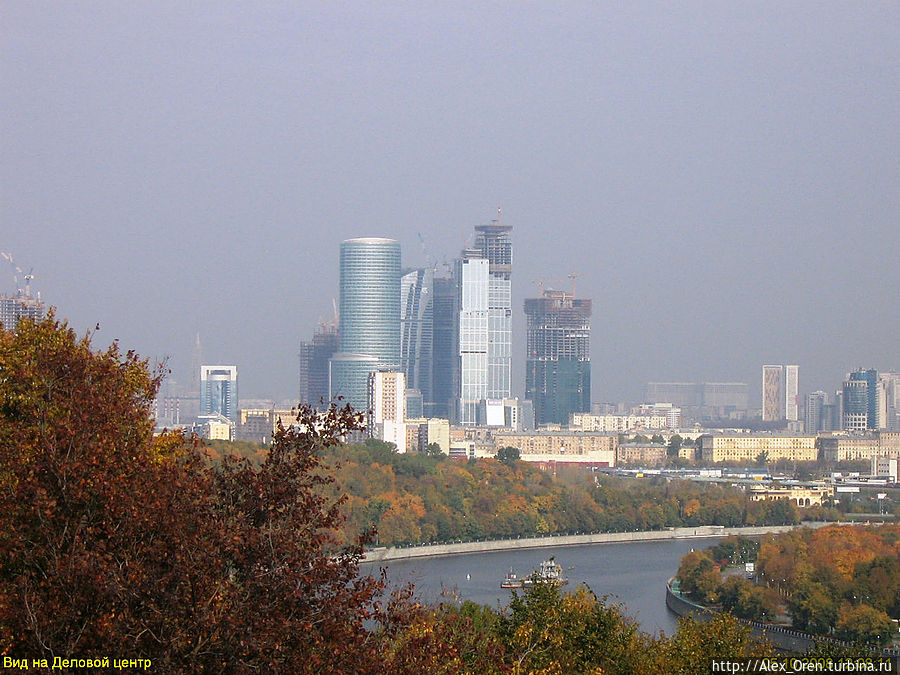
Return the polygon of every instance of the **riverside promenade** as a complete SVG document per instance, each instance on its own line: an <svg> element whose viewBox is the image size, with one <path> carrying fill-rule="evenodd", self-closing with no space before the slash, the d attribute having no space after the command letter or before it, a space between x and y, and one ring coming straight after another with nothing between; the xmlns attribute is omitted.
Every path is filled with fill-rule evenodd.
<svg viewBox="0 0 900 675"><path fill-rule="evenodd" d="M787 531L799 526L818 528L833 523L815 522L805 522L797 525L736 527L709 526L670 528L661 530L584 534L450 543L402 547L379 547L366 550L364 562L375 562L509 550L648 541L653 541L673 539L723 537L730 535L754 536Z"/></svg>

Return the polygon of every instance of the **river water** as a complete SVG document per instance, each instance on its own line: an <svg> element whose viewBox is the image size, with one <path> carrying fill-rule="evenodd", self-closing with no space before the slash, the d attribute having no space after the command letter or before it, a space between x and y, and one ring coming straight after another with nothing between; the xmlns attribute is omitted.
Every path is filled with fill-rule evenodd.
<svg viewBox="0 0 900 675"><path fill-rule="evenodd" d="M414 584L417 598L424 603L436 604L442 601L469 600L494 607L506 605L512 591L500 589L500 583L511 567L522 577L536 569L541 561L553 556L566 571L570 590L583 582L598 596L609 595L609 600L623 604L627 614L636 618L642 631L655 635L661 631L670 635L676 630L677 617L665 607L665 582L677 571L680 558L694 548L700 549L712 545L719 538L706 538L581 545L535 549L499 551L370 563L362 566L363 571L375 573L380 567L386 567L390 585Z"/></svg>

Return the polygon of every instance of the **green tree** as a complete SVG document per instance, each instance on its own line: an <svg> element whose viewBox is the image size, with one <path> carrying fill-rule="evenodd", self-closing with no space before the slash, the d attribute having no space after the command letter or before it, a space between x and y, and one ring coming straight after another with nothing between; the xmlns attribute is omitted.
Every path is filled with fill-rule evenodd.
<svg viewBox="0 0 900 675"><path fill-rule="evenodd" d="M670 457L678 457L683 443L683 438L678 434L674 434L670 439L668 445L667 455Z"/></svg>
<svg viewBox="0 0 900 675"><path fill-rule="evenodd" d="M514 466L516 462L520 459L520 452L518 448L507 446L499 448L495 456L498 461L508 466Z"/></svg>

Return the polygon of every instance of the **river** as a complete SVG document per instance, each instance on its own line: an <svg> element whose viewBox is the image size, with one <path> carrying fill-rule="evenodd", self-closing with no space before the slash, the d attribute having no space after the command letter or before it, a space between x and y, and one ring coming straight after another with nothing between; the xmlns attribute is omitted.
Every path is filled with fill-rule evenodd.
<svg viewBox="0 0 900 675"><path fill-rule="evenodd" d="M635 618L643 631L654 635L662 631L670 635L676 630L677 617L665 607L665 581L677 571L680 558L692 549L708 547L721 538L709 538L578 545L539 549L511 550L367 563L362 566L364 571L374 572L381 567L386 567L390 585L414 584L417 597L422 602L434 604L452 599L467 600L496 607L508 603L511 591L500 588L500 583L511 567L521 576L528 574L551 555L563 566L570 581L568 590L583 582L599 596L608 595L610 600L625 605L627 614Z"/></svg>

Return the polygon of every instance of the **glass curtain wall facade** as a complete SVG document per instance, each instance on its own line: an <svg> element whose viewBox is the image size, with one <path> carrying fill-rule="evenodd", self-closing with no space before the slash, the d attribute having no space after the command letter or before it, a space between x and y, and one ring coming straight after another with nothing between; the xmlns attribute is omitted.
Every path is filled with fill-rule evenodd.
<svg viewBox="0 0 900 675"><path fill-rule="evenodd" d="M463 425L474 425L478 423L479 402L488 397L489 373L489 301L490 283L489 260L472 256L457 261L455 275L457 280L459 389L456 413L456 423Z"/></svg>
<svg viewBox="0 0 900 675"><path fill-rule="evenodd" d="M238 418L238 374L237 367L232 365L203 365L200 369L200 415L220 414L237 424Z"/></svg>
<svg viewBox="0 0 900 675"><path fill-rule="evenodd" d="M457 285L455 275L448 277L438 277L434 280L432 351L433 359L433 401L425 401L425 416L449 419L453 416L458 396L459 372L458 332L456 324Z"/></svg>
<svg viewBox="0 0 900 675"><path fill-rule="evenodd" d="M345 401L359 411L367 411L368 403L367 387L369 373L381 369L397 369L400 365L400 244L394 240L381 238L360 238L343 241L340 250L340 316L339 337L340 351L330 361L330 397L343 396Z"/></svg>
<svg viewBox="0 0 900 675"><path fill-rule="evenodd" d="M509 234L513 227L509 225L503 225L496 221L489 225L475 226L476 236L474 248L479 251L481 256L489 261L488 318L489 339L488 344L488 381L485 397L495 399L509 398L511 389L512 322L511 278L512 258L512 246Z"/></svg>
<svg viewBox="0 0 900 675"><path fill-rule="evenodd" d="M539 298L525 299L525 310L527 321L526 352L526 381L525 398L534 402L535 423L540 424L553 423L568 424L573 413L590 411L591 368L590 355L590 320L592 304L590 299L575 299L570 293L548 290Z"/></svg>
<svg viewBox="0 0 900 675"><path fill-rule="evenodd" d="M401 369L406 375L406 386L410 389L419 391L424 401L433 403L433 357L434 293L434 269L417 269L404 274L401 279Z"/></svg>

